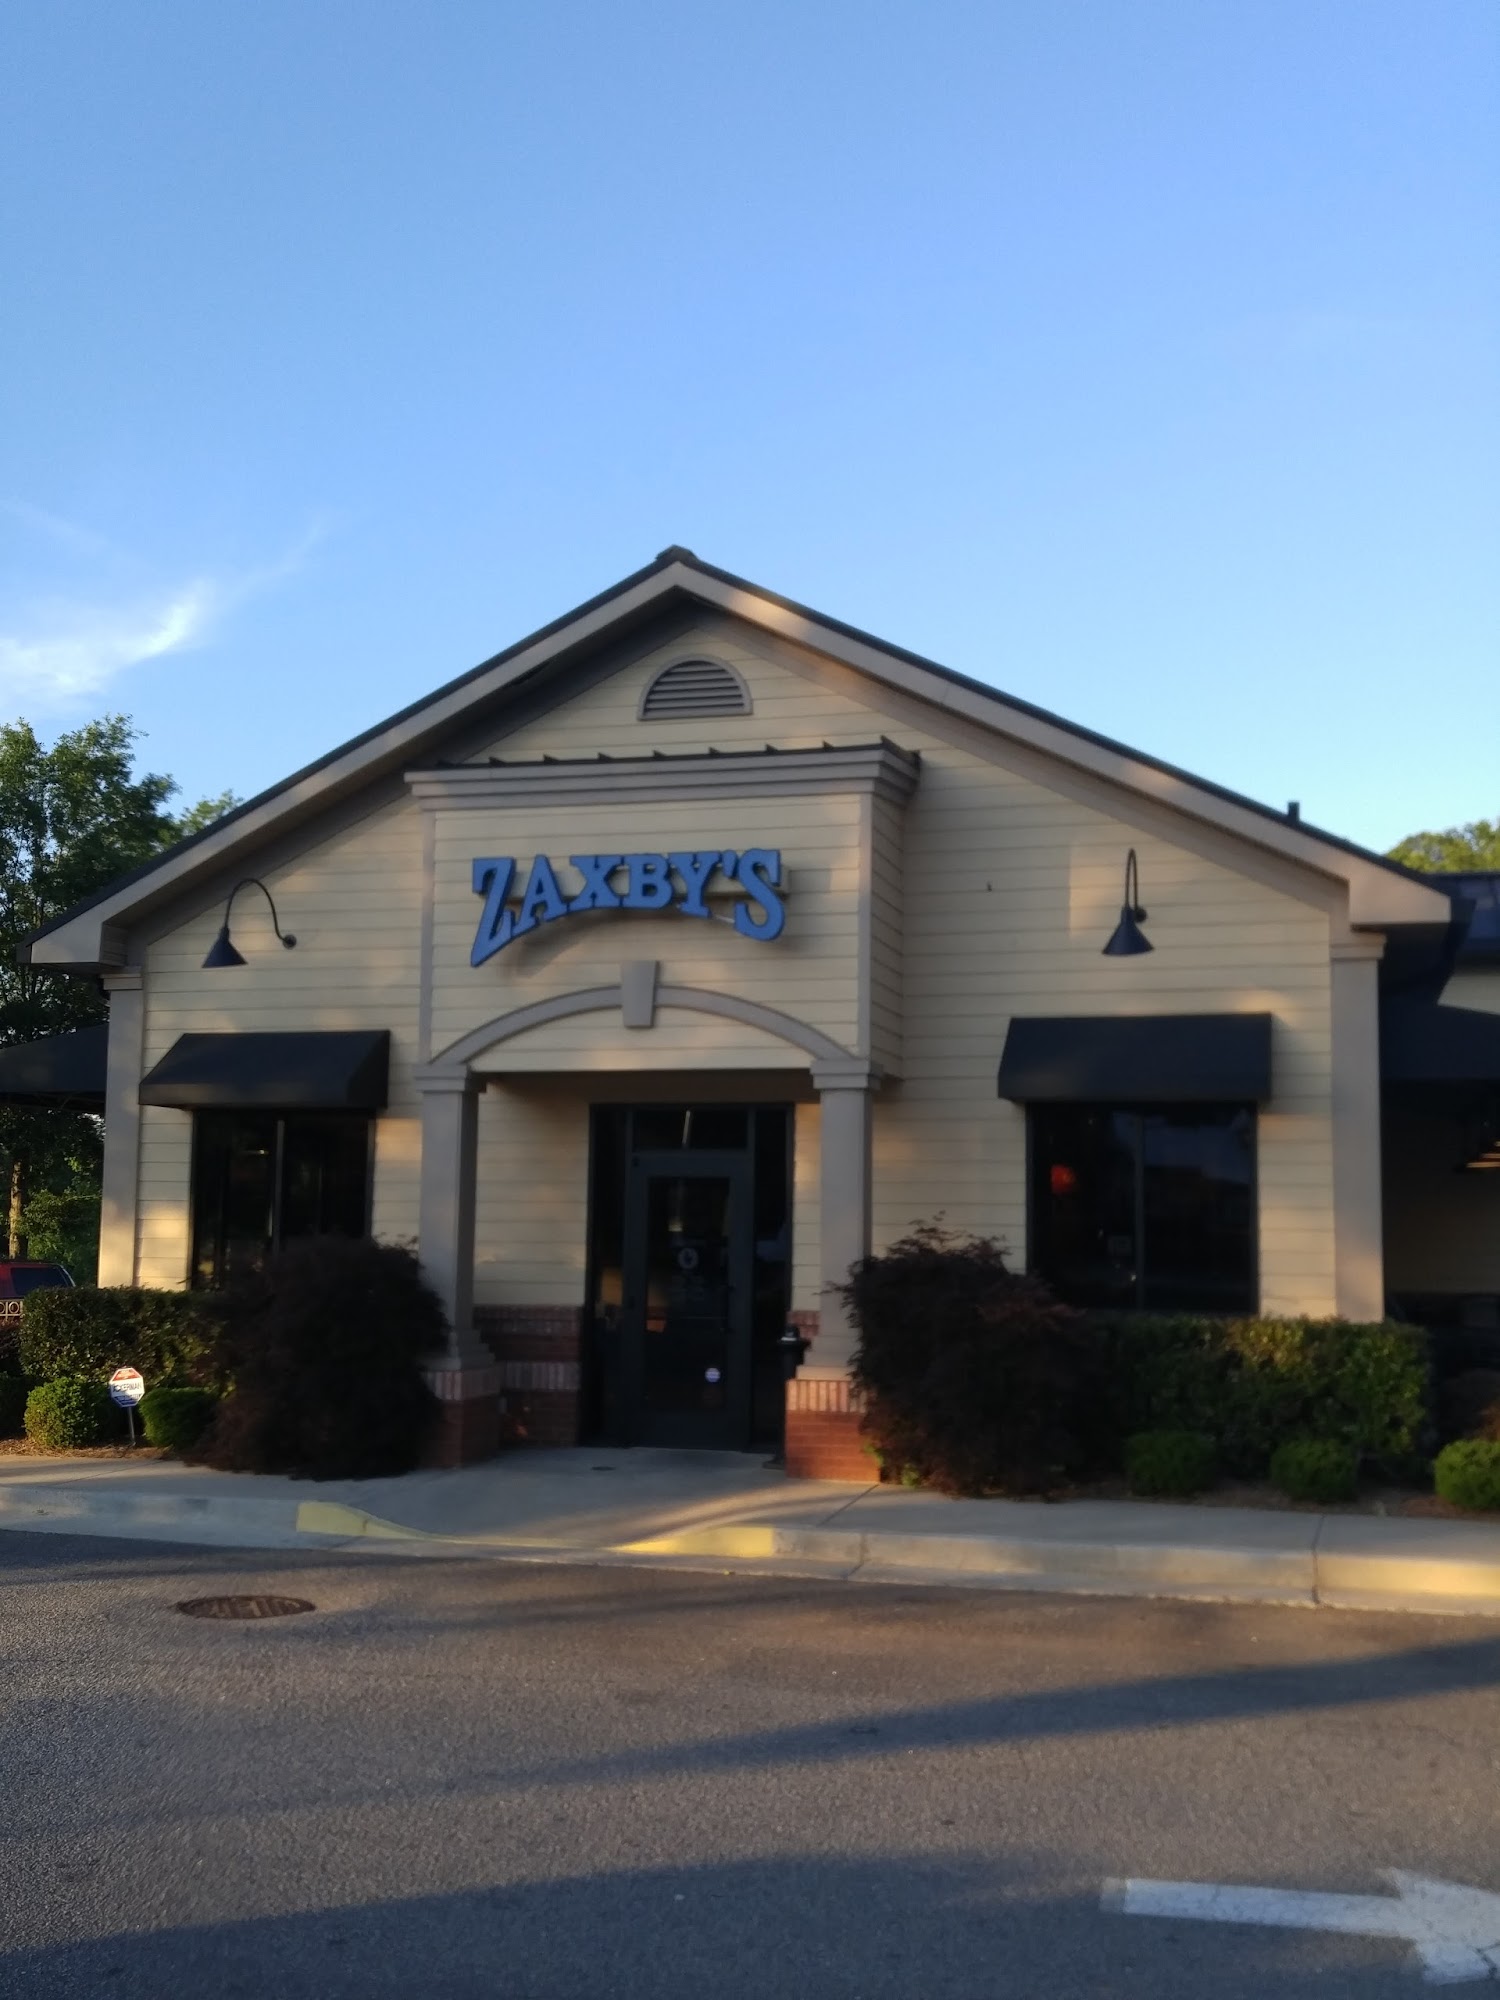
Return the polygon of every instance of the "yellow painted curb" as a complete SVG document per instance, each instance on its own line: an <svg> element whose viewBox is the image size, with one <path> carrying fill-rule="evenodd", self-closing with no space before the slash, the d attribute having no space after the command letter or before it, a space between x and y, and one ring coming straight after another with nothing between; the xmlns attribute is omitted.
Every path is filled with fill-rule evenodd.
<svg viewBox="0 0 1500 2000"><path fill-rule="evenodd" d="M651 1555L699 1555L757 1559L781 1554L779 1531L773 1526L762 1524L745 1524L702 1528L616 1545L613 1553Z"/></svg>

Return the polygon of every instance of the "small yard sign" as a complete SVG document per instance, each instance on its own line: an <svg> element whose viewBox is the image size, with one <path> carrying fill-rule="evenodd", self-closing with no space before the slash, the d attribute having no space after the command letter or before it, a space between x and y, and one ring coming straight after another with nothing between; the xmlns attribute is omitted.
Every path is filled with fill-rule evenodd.
<svg viewBox="0 0 1500 2000"><path fill-rule="evenodd" d="M110 1394L118 1406L131 1409L140 1402L144 1394L144 1382L140 1373L132 1367L122 1367L115 1370L110 1379L109 1386Z"/></svg>

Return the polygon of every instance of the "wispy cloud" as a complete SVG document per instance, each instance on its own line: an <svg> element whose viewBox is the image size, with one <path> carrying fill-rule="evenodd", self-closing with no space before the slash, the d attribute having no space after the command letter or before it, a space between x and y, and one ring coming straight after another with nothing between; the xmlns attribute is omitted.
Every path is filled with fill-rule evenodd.
<svg viewBox="0 0 1500 2000"><path fill-rule="evenodd" d="M37 712L65 711L108 686L119 674L138 664L204 644L240 605L296 575L328 530L322 522L314 524L288 552L269 564L224 576L202 575L158 589L106 589L47 595L12 613L0 609L0 706L13 709L21 704ZM79 554L106 549L107 543L38 510L6 501L6 510L69 544Z"/></svg>
<svg viewBox="0 0 1500 2000"><path fill-rule="evenodd" d="M85 606L55 601L38 604L23 630L0 632L0 701L69 707L79 697L97 692L125 668L186 648L201 640L214 620L217 594L211 581L200 578L158 599L113 606Z"/></svg>

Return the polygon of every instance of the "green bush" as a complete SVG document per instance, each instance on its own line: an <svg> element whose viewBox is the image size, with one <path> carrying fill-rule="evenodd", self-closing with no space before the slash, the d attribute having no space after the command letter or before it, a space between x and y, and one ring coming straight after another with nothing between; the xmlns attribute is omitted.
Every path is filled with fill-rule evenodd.
<svg viewBox="0 0 1500 2000"><path fill-rule="evenodd" d="M1358 1461L1353 1447L1339 1440L1302 1438L1287 1440L1276 1448L1270 1459L1270 1479L1275 1486L1293 1500L1329 1504L1352 1500L1357 1492Z"/></svg>
<svg viewBox="0 0 1500 2000"><path fill-rule="evenodd" d="M66 1376L42 1383L31 1390L26 1400L24 1421L26 1436L36 1443L55 1450L83 1449L111 1441L120 1432L121 1416L103 1383L76 1376Z"/></svg>
<svg viewBox="0 0 1500 2000"><path fill-rule="evenodd" d="M298 1240L220 1295L224 1314L221 1337L212 1360L234 1382L200 1440L184 1455L223 1470L276 1472L316 1478L363 1478L402 1473L416 1466L440 1409L423 1376L422 1363L443 1347L446 1329L441 1303L422 1281L413 1252L367 1239L324 1237Z"/></svg>
<svg viewBox="0 0 1500 2000"><path fill-rule="evenodd" d="M1454 1505L1475 1511L1500 1511L1500 1442L1484 1439L1468 1439L1449 1444L1438 1454L1434 1467L1434 1485L1438 1496Z"/></svg>
<svg viewBox="0 0 1500 2000"><path fill-rule="evenodd" d="M27 1296L22 1311L20 1360L23 1371L42 1380L68 1374L104 1379L122 1364L138 1368L149 1388L164 1386L222 1387L215 1373L216 1301L205 1294L130 1287L80 1287L39 1290Z"/></svg>
<svg viewBox="0 0 1500 2000"><path fill-rule="evenodd" d="M1042 1493L1102 1466L1107 1450L1108 1401L1102 1340L1037 1280L1008 1271L999 1244L925 1224L881 1254L861 1261L840 1291L859 1333L852 1374L867 1406L863 1429L889 1471L948 1493Z"/></svg>
<svg viewBox="0 0 1500 2000"><path fill-rule="evenodd" d="M1195 1431L1160 1430L1133 1434L1126 1442L1125 1456L1127 1476L1131 1491L1141 1496L1187 1496L1198 1493L1213 1482L1216 1450L1211 1436Z"/></svg>
<svg viewBox="0 0 1500 2000"><path fill-rule="evenodd" d="M218 1399L210 1390L193 1387L161 1387L148 1392L137 1407L146 1443L159 1448L181 1450L196 1444L214 1414Z"/></svg>
<svg viewBox="0 0 1500 2000"><path fill-rule="evenodd" d="M0 1437L13 1437L23 1433L26 1405L32 1385L27 1379L18 1375L0 1374Z"/></svg>
<svg viewBox="0 0 1500 2000"><path fill-rule="evenodd" d="M1500 1369L1473 1368L1453 1375L1443 1384L1439 1398L1440 1433L1446 1443L1472 1437L1500 1443Z"/></svg>
<svg viewBox="0 0 1500 2000"><path fill-rule="evenodd" d="M1296 1436L1327 1438L1349 1445L1358 1458L1394 1471L1409 1465L1420 1449L1427 1426L1428 1364L1425 1334L1396 1322L1360 1323L1336 1320L1116 1314L1093 1316L1111 1344L1118 1405L1116 1419L1121 1433L1171 1429L1203 1431L1216 1439L1224 1467L1240 1476L1261 1477L1277 1444Z"/></svg>

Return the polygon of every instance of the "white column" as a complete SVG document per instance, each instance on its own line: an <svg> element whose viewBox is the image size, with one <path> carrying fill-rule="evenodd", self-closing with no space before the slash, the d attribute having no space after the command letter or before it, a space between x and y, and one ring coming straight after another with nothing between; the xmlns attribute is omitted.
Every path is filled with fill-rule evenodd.
<svg viewBox="0 0 1500 2000"><path fill-rule="evenodd" d="M420 1081L422 1138L419 1214L419 1256L425 1279L441 1299L451 1327L449 1349L444 1366L455 1369L484 1363L489 1359L473 1328L473 1298L477 1148L477 1088L468 1076Z"/></svg>
<svg viewBox="0 0 1500 2000"><path fill-rule="evenodd" d="M1344 1317L1365 1322L1383 1317L1385 1304L1382 1192L1378 968L1385 941L1379 936L1353 936L1332 945L1332 1096L1336 1311Z"/></svg>
<svg viewBox="0 0 1500 2000"><path fill-rule="evenodd" d="M109 1006L98 1282L101 1286L130 1286L136 1279L137 1215L141 1116L138 1095L143 1063L144 993L142 969L134 967L107 973L102 979Z"/></svg>
<svg viewBox="0 0 1500 2000"><path fill-rule="evenodd" d="M811 1356L813 1370L846 1373L856 1336L842 1303L830 1288L846 1282L851 1266L869 1253L871 1221L871 1096L879 1077L871 1064L854 1062L815 1064L811 1076L820 1098L821 1289L819 1303L819 1335Z"/></svg>

